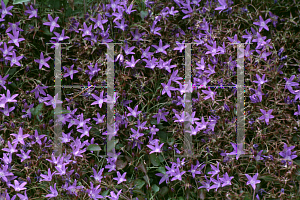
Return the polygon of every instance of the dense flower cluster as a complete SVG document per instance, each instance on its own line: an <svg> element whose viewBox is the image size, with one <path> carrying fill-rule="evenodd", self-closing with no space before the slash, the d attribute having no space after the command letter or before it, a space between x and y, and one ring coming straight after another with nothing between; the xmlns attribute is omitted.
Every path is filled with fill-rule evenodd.
<svg viewBox="0 0 300 200"><path fill-rule="evenodd" d="M56 12L45 12L28 2L22 20L16 20L20 15L5 1L1 0L1 34L0 49L2 53L0 74L1 152L0 176L1 184L0 198L10 199L53 198L62 199L67 195L77 199L160 199L167 194L173 197L183 196L187 199L204 199L203 195L217 199L228 195L237 198L262 197L264 191L272 198L285 195L289 190L291 199L293 191L287 183L296 185L293 176L298 165L296 144L299 132L300 98L299 71L286 69L286 59L294 63L287 55L282 55L285 51L280 42L272 41L268 33L280 35L279 28L284 25L297 24L292 16L287 23L272 10L263 15L249 11L250 5L240 11L231 0L206 1L196 0L175 0L168 2L157 2L145 1L141 7L126 0L110 0L110 4L93 5L83 17L73 16L69 21ZM245 64L245 144L236 142L236 107L235 100L238 90L236 69L242 67L234 60L242 58ZM49 78L54 78L54 56L51 49L47 51L43 42L58 43L70 41L68 56L62 55L61 81L66 85L89 86L81 91L74 87L72 92L67 88L59 95ZM239 34L229 29L224 37L222 17L232 20L244 17L247 25ZM115 62L114 95L109 96L107 91L106 66L108 62ZM194 142L192 152L194 157L178 158L185 155L187 134ZM109 42L124 41L119 47L113 46L116 57L110 58L105 52ZM113 126L109 125L107 113L108 105L115 106ZM235 56L237 49L235 45L243 43L242 37L245 45L244 52L241 57ZM179 65L191 57L191 71L187 76L185 68ZM270 185L277 181L286 185L277 193ZM52 119L58 104L63 107L58 119ZM61 122L63 133L58 138L55 127ZM187 43L193 43L192 55L187 57ZM55 147L58 139L62 149L59 156ZM117 151L109 152L113 142ZM279 171L273 175L271 170ZM233 89L224 88L225 84ZM101 89L93 87L103 85ZM136 17L142 21L136 22ZM284 169L286 174L280 173Z"/></svg>

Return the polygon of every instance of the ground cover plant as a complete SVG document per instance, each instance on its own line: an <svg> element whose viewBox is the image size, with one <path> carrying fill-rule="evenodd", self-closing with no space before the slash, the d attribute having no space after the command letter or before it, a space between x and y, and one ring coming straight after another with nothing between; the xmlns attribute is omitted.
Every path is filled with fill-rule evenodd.
<svg viewBox="0 0 300 200"><path fill-rule="evenodd" d="M259 1L255 0L237 1L176 0L170 1L117 1L67 0L60 1L18 0L1 0L0 31L0 95L0 199L161 199L299 199L300 183L299 155L300 111L300 50L299 33L300 3L296 1ZM224 86L237 86L237 45L232 43L245 43L244 66L245 84L244 88L245 104L245 149L237 144L236 118L237 88ZM116 153L104 157L108 143L107 114L107 103L114 101L115 125ZM115 97L107 96L107 45L102 43L122 43L114 46ZM62 85L69 86L62 89L60 100L55 92L55 45L46 43L62 43L61 59ZM63 125L61 141L63 154L56 156L57 150L54 146L54 110L59 103L63 110L60 120ZM192 81L185 88L185 43L191 43L191 73ZM184 157L185 126L189 126L193 144L193 157ZM187 115L185 111L187 92L191 92L192 116ZM74 85L85 85L87 88L75 88ZM94 89L95 85L104 87Z"/></svg>

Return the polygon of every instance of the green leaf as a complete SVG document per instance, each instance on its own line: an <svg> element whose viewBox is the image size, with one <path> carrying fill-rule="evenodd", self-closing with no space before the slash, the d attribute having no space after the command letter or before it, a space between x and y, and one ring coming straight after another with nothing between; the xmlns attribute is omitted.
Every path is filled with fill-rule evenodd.
<svg viewBox="0 0 300 200"><path fill-rule="evenodd" d="M169 190L170 189L166 186L165 186L161 188L159 194L159 195L163 196L167 194Z"/></svg>
<svg viewBox="0 0 300 200"><path fill-rule="evenodd" d="M94 144L90 144L87 148L87 150L92 151L100 151L101 149L99 145Z"/></svg>
<svg viewBox="0 0 300 200"><path fill-rule="evenodd" d="M3 0L5 4L6 7L8 3L8 0Z"/></svg>
<svg viewBox="0 0 300 200"><path fill-rule="evenodd" d="M147 17L148 13L147 11L141 11L140 14L141 17L144 22L144 18Z"/></svg>
<svg viewBox="0 0 300 200"><path fill-rule="evenodd" d="M152 187L153 192L156 193L161 189L159 188L155 183Z"/></svg>
<svg viewBox="0 0 300 200"><path fill-rule="evenodd" d="M14 4L20 4L29 2L31 0L14 0L13 3Z"/></svg>
<svg viewBox="0 0 300 200"><path fill-rule="evenodd" d="M109 190L105 190L105 191L100 195L104 197L108 196Z"/></svg>
<svg viewBox="0 0 300 200"><path fill-rule="evenodd" d="M157 171L158 171L163 174L166 174L165 167L158 167Z"/></svg>
<svg viewBox="0 0 300 200"><path fill-rule="evenodd" d="M42 103L40 104L34 108L33 108L30 110L32 115L35 116L39 115L39 113L40 115L43 108L44 104L45 103Z"/></svg>
<svg viewBox="0 0 300 200"><path fill-rule="evenodd" d="M160 162L164 162L166 160L164 158L160 153L158 157L160 161Z"/></svg>
<svg viewBox="0 0 300 200"><path fill-rule="evenodd" d="M155 166L159 166L160 162L160 159L159 161L158 156L152 153L151 155L150 153L150 159L151 163Z"/></svg>
<svg viewBox="0 0 300 200"><path fill-rule="evenodd" d="M183 197L179 197L178 200L184 200L184 198Z"/></svg>
<svg viewBox="0 0 300 200"><path fill-rule="evenodd" d="M10 69L9 69L8 73L9 75L10 78L17 70L17 68L15 67Z"/></svg>
<svg viewBox="0 0 300 200"><path fill-rule="evenodd" d="M142 190L138 189L133 189L133 193L140 194L145 196L145 194Z"/></svg>
<svg viewBox="0 0 300 200"><path fill-rule="evenodd" d="M134 183L136 187L136 189L140 189L145 185L145 181L138 179L137 178L134 182Z"/></svg>

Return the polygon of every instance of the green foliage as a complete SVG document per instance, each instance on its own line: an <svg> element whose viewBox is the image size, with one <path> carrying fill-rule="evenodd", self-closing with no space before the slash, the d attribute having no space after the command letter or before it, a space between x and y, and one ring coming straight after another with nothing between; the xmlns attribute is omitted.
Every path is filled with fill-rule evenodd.
<svg viewBox="0 0 300 200"><path fill-rule="evenodd" d="M101 151L101 149L99 145L94 144L90 144L87 148L88 151Z"/></svg>
<svg viewBox="0 0 300 200"><path fill-rule="evenodd" d="M31 1L29 0L13 0L13 4L18 4L27 3Z"/></svg>
<svg viewBox="0 0 300 200"><path fill-rule="evenodd" d="M151 163L155 166L159 166L160 162L160 161L157 155L154 154L156 153L152 153L151 155L150 153L150 159Z"/></svg>

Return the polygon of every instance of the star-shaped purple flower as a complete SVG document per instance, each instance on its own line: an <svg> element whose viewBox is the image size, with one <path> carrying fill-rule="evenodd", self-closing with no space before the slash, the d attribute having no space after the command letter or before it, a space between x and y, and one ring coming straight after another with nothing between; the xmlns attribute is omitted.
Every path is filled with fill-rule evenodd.
<svg viewBox="0 0 300 200"><path fill-rule="evenodd" d="M267 29L265 30L269 31L269 29L267 25L270 21L271 23L271 19L270 18L264 21L262 17L263 16L259 16L260 20L259 22L254 22L252 23L261 27L259 27L259 31L260 33L262 29Z"/></svg>
<svg viewBox="0 0 300 200"><path fill-rule="evenodd" d="M52 58L50 57L49 57L45 59L43 53L44 52L41 52L39 61L38 59L33 60L38 63L39 63L39 69L40 69L44 66L48 68L50 68L49 64L47 62Z"/></svg>
<svg viewBox="0 0 300 200"><path fill-rule="evenodd" d="M26 10L25 11L25 15L30 14L29 19L33 17L37 17L36 18L38 17L37 13L38 9L34 9L32 5L30 5L30 9Z"/></svg>
<svg viewBox="0 0 300 200"><path fill-rule="evenodd" d="M269 122L269 119L274 118L273 114L272 116L271 114L273 110L274 109L271 109L267 111L266 111L262 109L259 110L263 113L263 116L262 116L258 119L263 120L264 119L268 126Z"/></svg>
<svg viewBox="0 0 300 200"><path fill-rule="evenodd" d="M168 44L167 44L164 46L162 46L162 41L160 38L159 46L155 45L153 45L151 46L155 48L158 50L154 53L160 53L161 52L167 55L167 52L164 50L166 49L171 46Z"/></svg>
<svg viewBox="0 0 300 200"><path fill-rule="evenodd" d="M252 187L255 191L256 185L257 184L261 182L262 181L258 180L257 181L258 173L256 173L252 178L250 175L246 174L244 175L248 178L247 185L251 184Z"/></svg>
<svg viewBox="0 0 300 200"><path fill-rule="evenodd" d="M1 6L2 6L0 10L2 14L1 13L1 18L3 18L8 14L12 16L14 15L10 12L9 12L13 7L14 6L10 6L6 8L5 4L3 0L1 0Z"/></svg>
<svg viewBox="0 0 300 200"><path fill-rule="evenodd" d="M60 17L56 17L53 21L53 19L50 14L48 14L48 18L50 22L46 22L42 24L45 25L50 26L50 31L51 33L56 26L57 28L60 27L57 23L57 22L59 18Z"/></svg>
<svg viewBox="0 0 300 200"><path fill-rule="evenodd" d="M11 66L16 65L21 66L20 62L18 61L21 60L23 57L23 55L16 57L16 55L15 51L13 51L12 56L13 57L5 57L6 60L10 60L11 62L10 67L13 67Z"/></svg>
<svg viewBox="0 0 300 200"><path fill-rule="evenodd" d="M16 140L15 138L12 143L15 144L16 142L16 144L20 143L24 145L25 145L24 140L26 138L30 136L31 135L27 134L23 135L23 131L21 127L19 129L19 133L17 134L12 133L14 134L10 134L14 136L15 136Z"/></svg>
<svg viewBox="0 0 300 200"><path fill-rule="evenodd" d="M74 74L80 72L77 70L73 70L74 64L69 68L71 69L64 67L66 66L63 67L66 72L67 70L67 73L62 77L66 77L70 76L71 78L71 80L73 80L73 76Z"/></svg>

